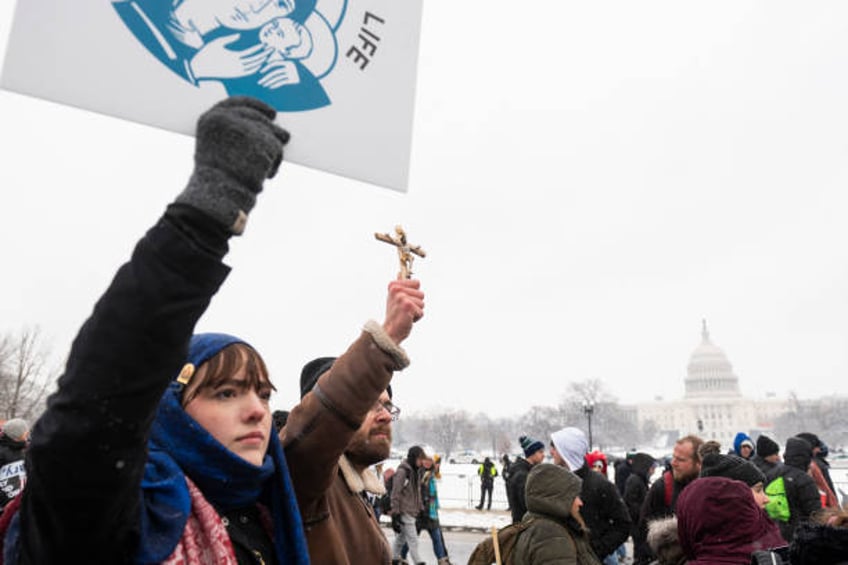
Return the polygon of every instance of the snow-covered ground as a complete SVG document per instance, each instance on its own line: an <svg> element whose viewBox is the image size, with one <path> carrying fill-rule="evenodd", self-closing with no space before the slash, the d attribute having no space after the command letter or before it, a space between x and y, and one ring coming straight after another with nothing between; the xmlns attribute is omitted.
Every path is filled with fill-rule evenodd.
<svg viewBox="0 0 848 565"><path fill-rule="evenodd" d="M511 523L511 514L507 511L506 492L504 482L500 476L496 478L492 499L492 509L488 511L479 511L474 508L480 500L480 481L477 474L478 465L470 464L454 464L444 463L441 467L441 478L437 483L440 502L440 522L444 528L451 528L481 530L490 530L492 526L500 528ZM401 460L386 460L383 469L396 468ZM384 516L383 521L390 523L389 518ZM502 469L498 466L499 474Z"/></svg>

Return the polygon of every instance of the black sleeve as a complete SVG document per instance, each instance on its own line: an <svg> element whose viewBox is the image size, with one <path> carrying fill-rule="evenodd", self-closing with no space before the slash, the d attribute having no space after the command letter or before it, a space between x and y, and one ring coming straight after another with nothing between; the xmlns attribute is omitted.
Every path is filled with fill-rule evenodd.
<svg viewBox="0 0 848 565"><path fill-rule="evenodd" d="M606 520L610 526L599 536L591 536L593 549L601 560L614 552L630 535L632 521L627 508L613 483L603 478L599 483L599 488L602 492L603 505L605 506ZM588 471L593 473L596 471Z"/></svg>
<svg viewBox="0 0 848 565"><path fill-rule="evenodd" d="M664 498L664 490L665 488L663 479L659 478L651 484L640 511L638 522L633 539L634 545L634 551L639 553L635 554L634 564L648 563L652 560L653 556L647 544L648 522L654 519L668 515L665 505Z"/></svg>
<svg viewBox="0 0 848 565"><path fill-rule="evenodd" d="M647 489L641 479L635 475L631 475L627 480L625 486L623 499L628 509L632 521L636 524L639 520L643 500L644 501Z"/></svg>
<svg viewBox="0 0 848 565"><path fill-rule="evenodd" d="M76 336L57 390L48 400L46 413L34 424L27 460L28 479L20 511L19 563L126 563L137 545L141 478L146 460L146 439L161 395L184 361L193 327L229 271L221 262L220 241L203 230L210 220L197 211L170 210L136 245L130 261L122 266Z"/></svg>
<svg viewBox="0 0 848 565"><path fill-rule="evenodd" d="M513 522L520 522L526 510L525 488L528 472L522 468L517 471L514 471L511 476L509 485L512 499L512 516Z"/></svg>

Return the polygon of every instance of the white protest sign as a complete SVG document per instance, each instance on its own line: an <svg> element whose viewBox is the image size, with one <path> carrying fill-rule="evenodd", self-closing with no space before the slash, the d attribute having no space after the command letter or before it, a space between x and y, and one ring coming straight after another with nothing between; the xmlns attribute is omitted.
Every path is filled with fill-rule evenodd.
<svg viewBox="0 0 848 565"><path fill-rule="evenodd" d="M197 116L226 95L249 95L263 100L279 110L278 122L293 134L285 156L290 161L402 191L407 190L422 0L74 0L27 0L18 2L0 84L5 89L192 135Z"/></svg>

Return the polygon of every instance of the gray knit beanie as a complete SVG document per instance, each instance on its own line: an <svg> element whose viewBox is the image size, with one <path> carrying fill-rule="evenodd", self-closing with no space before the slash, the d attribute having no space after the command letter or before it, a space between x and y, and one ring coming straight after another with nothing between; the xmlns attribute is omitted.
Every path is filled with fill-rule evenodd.
<svg viewBox="0 0 848 565"><path fill-rule="evenodd" d="M13 440L18 441L23 441L29 431L29 425L26 420L19 418L13 418L4 423L2 430L3 434Z"/></svg>

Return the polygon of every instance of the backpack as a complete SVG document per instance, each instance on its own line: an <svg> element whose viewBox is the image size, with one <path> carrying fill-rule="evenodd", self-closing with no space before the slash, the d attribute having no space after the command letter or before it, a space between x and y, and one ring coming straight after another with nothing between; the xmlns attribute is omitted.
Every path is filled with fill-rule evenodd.
<svg viewBox="0 0 848 565"><path fill-rule="evenodd" d="M752 553L751 558L750 565L790 565L790 560L788 554L788 547L771 550L759 550Z"/></svg>
<svg viewBox="0 0 848 565"><path fill-rule="evenodd" d="M766 505L765 510L772 519L782 522L788 522L790 518L790 511L785 488L784 478L781 475L770 482L766 486L764 490L770 501Z"/></svg>
<svg viewBox="0 0 848 565"><path fill-rule="evenodd" d="M501 563L505 565L514 565L513 553L519 536L535 519L530 517L528 520L511 524L499 529L492 528L492 534L477 545L470 556L467 565L490 565L494 563Z"/></svg>
<svg viewBox="0 0 848 565"><path fill-rule="evenodd" d="M671 509L672 500L673 496L673 474L669 471L665 471L662 476L664 483L664 503L666 508Z"/></svg>

